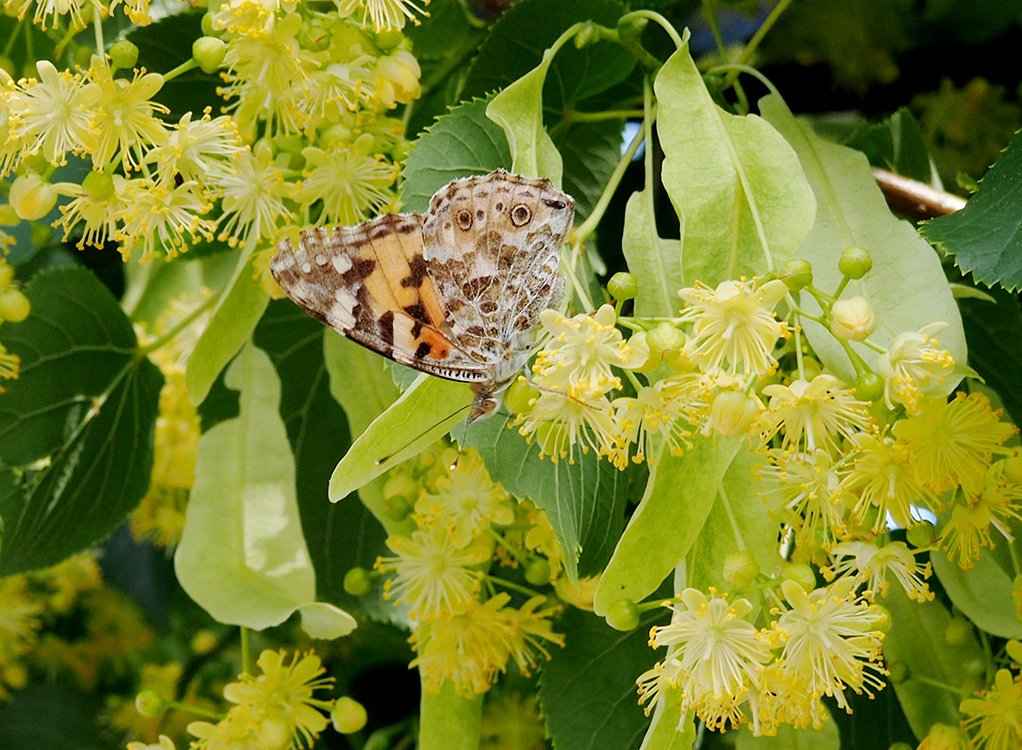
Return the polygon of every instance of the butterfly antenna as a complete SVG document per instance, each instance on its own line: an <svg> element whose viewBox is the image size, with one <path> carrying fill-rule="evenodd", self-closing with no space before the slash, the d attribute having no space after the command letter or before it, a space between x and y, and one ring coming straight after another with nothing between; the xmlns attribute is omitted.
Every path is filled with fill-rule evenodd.
<svg viewBox="0 0 1022 750"><path fill-rule="evenodd" d="M394 452L376 460L376 465L380 466L390 461L396 456L404 451L410 446L435 429L441 424L458 414L472 407L472 402L464 406L459 408L450 414L438 420L425 429L420 432Z"/></svg>

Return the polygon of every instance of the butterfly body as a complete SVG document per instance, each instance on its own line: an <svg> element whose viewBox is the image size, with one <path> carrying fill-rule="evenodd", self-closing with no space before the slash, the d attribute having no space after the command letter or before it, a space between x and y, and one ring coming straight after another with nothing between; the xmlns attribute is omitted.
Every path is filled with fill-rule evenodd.
<svg viewBox="0 0 1022 750"><path fill-rule="evenodd" d="M351 227L316 228L302 232L297 242L283 241L271 263L271 271L281 288L310 314L355 341L398 362L439 377L472 383L475 394L470 421L491 414L497 407L496 395L511 382L530 357L539 312L560 302L565 286L559 269L560 247L573 219L574 201L546 180L531 180L498 170L487 175L458 179L437 191L426 213L389 214Z"/></svg>

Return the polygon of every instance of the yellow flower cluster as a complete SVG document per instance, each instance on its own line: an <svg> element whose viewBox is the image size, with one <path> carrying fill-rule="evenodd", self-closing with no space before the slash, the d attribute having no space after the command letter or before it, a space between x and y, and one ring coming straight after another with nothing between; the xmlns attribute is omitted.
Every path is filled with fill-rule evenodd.
<svg viewBox="0 0 1022 750"><path fill-rule="evenodd" d="M30 302L20 290L14 280L14 269L5 258L0 257L0 326L4 323L19 323L28 317L31 307ZM20 373L20 357L10 352L0 343L0 380L10 380L18 378ZM4 388L0 385L0 393L4 392Z"/></svg>
<svg viewBox="0 0 1022 750"><path fill-rule="evenodd" d="M819 727L828 714L822 699L831 697L839 707L850 712L846 691L871 695L883 687L885 671L881 663L881 645L886 618L884 611L858 596L850 579L808 592L792 579L779 584L783 598L770 613L770 623L757 628L754 607L748 599L729 600L711 590L710 596L689 587L672 606L672 624L652 628L650 640L651 647L669 646L667 657L637 679L641 702L647 702L647 714L661 701L679 702L682 712L693 711L711 729L737 728L750 721L754 734L775 734L779 726Z"/></svg>
<svg viewBox="0 0 1022 750"><path fill-rule="evenodd" d="M386 541L395 556L378 558L375 568L385 576L384 595L405 609L415 626L411 641L417 654L411 665L419 668L428 689L439 691L445 682L450 682L458 694L466 696L487 692L512 659L523 674L532 673L540 657L549 658L548 644L563 645L563 637L553 632L551 618L560 608L550 606L541 593L515 607L509 594L491 590L500 580L487 574L494 558L509 566L525 565L525 580L536 585L548 583L560 566L560 551L548 522L530 503L518 504L490 477L478 453L441 446L425 453L390 477L384 490L390 507L409 509L414 526L407 534L394 534ZM533 573L542 567L541 581Z"/></svg>

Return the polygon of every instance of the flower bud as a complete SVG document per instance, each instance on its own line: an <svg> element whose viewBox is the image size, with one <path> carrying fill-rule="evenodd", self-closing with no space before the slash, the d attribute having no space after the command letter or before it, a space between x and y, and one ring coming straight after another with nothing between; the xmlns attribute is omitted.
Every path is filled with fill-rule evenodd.
<svg viewBox="0 0 1022 750"><path fill-rule="evenodd" d="M29 301L29 297L25 296L19 289L9 287L0 292L0 320L4 320L10 323L19 323L29 317L29 314L32 310L32 305Z"/></svg>
<svg viewBox="0 0 1022 750"><path fill-rule="evenodd" d="M536 586L540 586L545 585L550 582L552 573L550 565L548 561L542 558L533 558L526 566L524 573L525 580L531 585Z"/></svg>
<svg viewBox="0 0 1022 750"><path fill-rule="evenodd" d="M198 655L203 655L211 653L217 647L218 639L210 629L202 628L190 639L190 647L193 652Z"/></svg>
<svg viewBox="0 0 1022 750"><path fill-rule="evenodd" d="M1022 665L1022 643L1015 639L1010 639L1005 645L1005 651L1011 660L1018 665Z"/></svg>
<svg viewBox="0 0 1022 750"><path fill-rule="evenodd" d="M946 644L954 648L959 648L967 646L974 642L973 629L971 622L962 616L957 616L950 619L945 627L943 633Z"/></svg>
<svg viewBox="0 0 1022 750"><path fill-rule="evenodd" d="M150 689L139 692L135 699L135 708L140 715L147 718L152 718L158 715L163 708L164 702L160 695L155 691Z"/></svg>
<svg viewBox="0 0 1022 750"><path fill-rule="evenodd" d="M343 580L343 588L346 593L353 596L363 596L367 594L371 591L373 586L372 573L363 567L355 567L348 570L345 574Z"/></svg>
<svg viewBox="0 0 1022 750"><path fill-rule="evenodd" d="M726 556L723 565L723 579L740 587L747 586L753 582L760 573L760 567L753 554L748 549L730 553Z"/></svg>
<svg viewBox="0 0 1022 750"><path fill-rule="evenodd" d="M407 103L417 98L421 92L419 81L421 70L415 57L408 50L399 49L392 54L378 59L375 69L377 89L377 95L386 107L392 107L399 103Z"/></svg>
<svg viewBox="0 0 1022 750"><path fill-rule="evenodd" d="M82 182L82 188L90 200L96 202L102 202L107 200L113 196L115 191L112 177L108 174L102 171L93 170L88 173Z"/></svg>
<svg viewBox="0 0 1022 750"><path fill-rule="evenodd" d="M20 223L21 220L13 208L10 204L2 204L0 207L0 226L15 226Z"/></svg>
<svg viewBox="0 0 1022 750"><path fill-rule="evenodd" d="M385 497L384 502L384 509L388 518L396 522L404 521L410 515L413 510L413 505L406 497L399 495Z"/></svg>
<svg viewBox="0 0 1022 750"><path fill-rule="evenodd" d="M813 270L810 262L803 259L794 259L787 262L782 270L781 278L789 289L793 292L798 291L810 285L813 280Z"/></svg>
<svg viewBox="0 0 1022 750"><path fill-rule="evenodd" d="M202 16L200 26L202 34L206 36L214 36L216 31L214 27L213 13L207 12Z"/></svg>
<svg viewBox="0 0 1022 750"><path fill-rule="evenodd" d="M834 303L831 310L831 317L830 330L839 339L854 341L864 341L877 329L878 320L869 301L859 295L845 300L839 300Z"/></svg>
<svg viewBox="0 0 1022 750"><path fill-rule="evenodd" d="M811 591L815 588L816 582L815 574L810 566L804 563L788 563L783 566L782 577L786 580L792 580L807 592Z"/></svg>
<svg viewBox="0 0 1022 750"><path fill-rule="evenodd" d="M14 267L8 263L5 259L0 258L0 291L6 289L13 279L15 274Z"/></svg>
<svg viewBox="0 0 1022 750"><path fill-rule="evenodd" d="M56 189L39 175L32 172L16 177L10 189L9 202L21 220L31 221L40 219L47 215L55 206L58 195Z"/></svg>
<svg viewBox="0 0 1022 750"><path fill-rule="evenodd" d="M213 74L218 70L226 54L226 43L218 38L207 36L196 39L192 46L192 56L203 72L207 74Z"/></svg>
<svg viewBox="0 0 1022 750"><path fill-rule="evenodd" d="M909 528L906 533L906 539L913 547L920 548L926 547L934 543L936 530L933 524L927 521L923 521Z"/></svg>
<svg viewBox="0 0 1022 750"><path fill-rule="evenodd" d="M136 65L139 55L139 49L135 44L126 39L121 39L114 43L109 50L111 65L114 70L121 69L132 69Z"/></svg>
<svg viewBox="0 0 1022 750"><path fill-rule="evenodd" d="M1003 466L1004 476L1010 481L1016 484L1022 484L1022 455L1016 453L1004 459Z"/></svg>
<svg viewBox="0 0 1022 750"><path fill-rule="evenodd" d="M363 705L357 701L347 696L343 696L337 700L331 712L331 720L335 730L342 734L351 734L364 728L367 722L367 712Z"/></svg>
<svg viewBox="0 0 1022 750"><path fill-rule="evenodd" d="M935 723L930 726L927 734L918 747L927 750L965 750L968 745L959 728L940 723Z"/></svg>
<svg viewBox="0 0 1022 750"><path fill-rule="evenodd" d="M714 397L710 410L710 418L707 426L713 431L719 434L730 437L744 435L758 416L760 412L760 405L755 399L741 391L729 391L721 391Z"/></svg>
<svg viewBox="0 0 1022 750"><path fill-rule="evenodd" d="M863 278L872 268L872 261L870 253L865 249L857 247L849 247L843 251L839 260L838 267L841 273L845 276L853 280L857 280Z"/></svg>
<svg viewBox="0 0 1022 750"><path fill-rule="evenodd" d="M566 576L561 576L554 583L554 589L561 600L577 608L592 611L596 589L600 580L599 576L580 579L577 585L571 582Z"/></svg>
<svg viewBox="0 0 1022 750"><path fill-rule="evenodd" d="M669 352L681 349L685 343L685 336L680 330L670 323L665 321L659 324L647 333L646 339L649 349L651 359L661 359Z"/></svg>
<svg viewBox="0 0 1022 750"><path fill-rule="evenodd" d="M612 276L607 285L608 291L613 299L620 301L624 301L632 299L636 296L638 289L637 280L633 274L626 272L617 272Z"/></svg>
<svg viewBox="0 0 1022 750"><path fill-rule="evenodd" d="M404 41L405 37L402 31L395 29L378 32L375 36L375 41L378 48L383 51L389 51L399 46Z"/></svg>
<svg viewBox="0 0 1022 750"><path fill-rule="evenodd" d="M884 381L878 374L870 371L861 373L854 384L854 392L857 399L864 401L874 402L882 397L884 389Z"/></svg>
<svg viewBox="0 0 1022 750"><path fill-rule="evenodd" d="M623 598L614 602L609 608L605 619L610 627L616 630L624 632L634 630L639 624L640 619L638 609L634 602Z"/></svg>

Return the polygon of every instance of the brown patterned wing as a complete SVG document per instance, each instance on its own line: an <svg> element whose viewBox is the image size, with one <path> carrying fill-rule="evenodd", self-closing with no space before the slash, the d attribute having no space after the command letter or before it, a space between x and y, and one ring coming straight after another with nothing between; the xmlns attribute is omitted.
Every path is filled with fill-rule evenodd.
<svg viewBox="0 0 1022 750"><path fill-rule="evenodd" d="M469 355L480 361L511 363L510 369L520 369L533 342L532 332L541 310L557 305L564 293L564 281L559 269L561 244L573 221L574 201L545 179L531 180L499 170L488 175L457 180L436 193L423 222L424 257L450 330ZM500 371L510 368L498 364Z"/></svg>
<svg viewBox="0 0 1022 750"><path fill-rule="evenodd" d="M351 227L315 228L302 232L297 242L282 241L271 262L271 273L284 291L309 314L360 344L401 363L444 378L468 382L487 382L489 371L451 341L452 336L423 259L422 218L419 214L388 215Z"/></svg>

